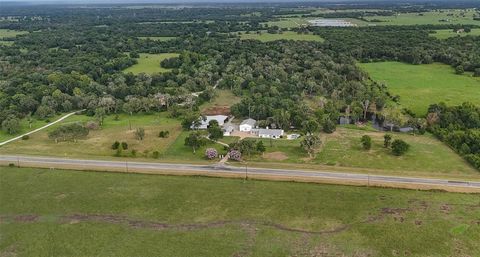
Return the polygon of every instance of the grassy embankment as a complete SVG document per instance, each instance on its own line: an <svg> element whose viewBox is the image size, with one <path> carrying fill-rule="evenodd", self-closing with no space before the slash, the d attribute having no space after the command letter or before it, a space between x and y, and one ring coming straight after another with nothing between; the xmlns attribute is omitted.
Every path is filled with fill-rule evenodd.
<svg viewBox="0 0 480 257"><path fill-rule="evenodd" d="M480 209L478 195L344 186L320 185L284 182L249 181L209 178L160 176L11 168L0 168L0 253L5 256L207 256L383 256L480 256Z"/></svg>
<svg viewBox="0 0 480 257"><path fill-rule="evenodd" d="M161 61L170 58L178 56L180 54L174 53L151 54L140 53L140 58L137 59L138 63L124 70L124 72L131 72L135 74L144 73L148 74L159 73L169 71L169 69L166 69L160 66Z"/></svg>
<svg viewBox="0 0 480 257"><path fill-rule="evenodd" d="M425 65L414 65L396 62L381 62L377 63L371 63L359 64L359 66L369 73L372 79L378 82L385 83L392 94L400 96L400 105L411 110L418 115L425 115L430 104L443 102L449 105L456 105L468 101L480 106L480 77L472 77L472 73L466 73L462 75L456 75L454 69L447 65L437 63Z"/></svg>

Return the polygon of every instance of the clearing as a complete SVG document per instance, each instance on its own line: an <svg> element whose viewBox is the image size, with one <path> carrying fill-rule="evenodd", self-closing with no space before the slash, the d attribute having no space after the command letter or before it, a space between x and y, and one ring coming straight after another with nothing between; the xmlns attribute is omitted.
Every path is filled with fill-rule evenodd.
<svg viewBox="0 0 480 257"><path fill-rule="evenodd" d="M160 42L172 40L177 38L178 37L162 36L151 36L149 37L139 37L137 38L145 40L148 39L155 41L162 41Z"/></svg>
<svg viewBox="0 0 480 257"><path fill-rule="evenodd" d="M125 73L131 72L135 74L144 73L149 74L166 72L171 69L166 69L160 66L161 61L170 58L179 56L179 54L175 53L150 54L141 53L139 58L137 59L138 63L124 70Z"/></svg>
<svg viewBox="0 0 480 257"><path fill-rule="evenodd" d="M358 64L361 68L368 72L373 80L381 83L385 83L392 94L400 96L400 104L404 107L411 110L418 115L425 115L430 104L444 102L448 105L457 105L467 101L479 105L480 103L480 77L472 77L471 73L466 73L462 75L455 74L454 69L448 65L437 63L422 65L415 65L396 62L380 62L376 63L364 63Z"/></svg>
<svg viewBox="0 0 480 257"><path fill-rule="evenodd" d="M455 32L451 29L445 29L443 30L435 30L436 33L432 33L429 35L440 39L445 39L453 37L473 36L480 36L480 29L472 29L471 32L467 33L457 33Z"/></svg>
<svg viewBox="0 0 480 257"><path fill-rule="evenodd" d="M244 33L240 36L242 40L251 39L258 40L263 42L267 42L279 40L291 40L312 41L322 42L325 40L324 39L317 35L309 34L299 34L295 32L291 31L285 31L284 33L278 34L263 33L259 34L254 32L249 33L251 34L246 34Z"/></svg>
<svg viewBox="0 0 480 257"><path fill-rule="evenodd" d="M264 181L194 177L181 177L33 169L0 167L0 255L5 256L183 256L367 256L375 257L406 256L480 256L480 203L477 195L390 189ZM47 231L46 236L37 236Z"/></svg>

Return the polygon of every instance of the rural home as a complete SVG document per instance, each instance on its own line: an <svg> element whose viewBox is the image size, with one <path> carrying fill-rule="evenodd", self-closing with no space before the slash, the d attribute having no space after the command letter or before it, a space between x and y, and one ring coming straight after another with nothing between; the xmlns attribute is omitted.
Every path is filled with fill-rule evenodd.
<svg viewBox="0 0 480 257"><path fill-rule="evenodd" d="M222 127L225 123L226 120L228 120L228 116L222 115L214 115L212 116L205 116L204 118L202 117L199 118L201 123L198 127L197 129L201 129L203 130L207 129L210 121L215 120L217 121L220 127ZM193 123L191 127L193 129L195 129Z"/></svg>
<svg viewBox="0 0 480 257"><path fill-rule="evenodd" d="M226 136L231 136L231 135L234 130L234 126L230 124L226 125L225 125L223 129L223 135Z"/></svg>
<svg viewBox="0 0 480 257"><path fill-rule="evenodd" d="M252 128L251 133L261 138L267 138L278 139L282 137L284 133L284 131L280 129L271 129L265 128L267 129L253 129Z"/></svg>
<svg viewBox="0 0 480 257"><path fill-rule="evenodd" d="M249 118L242 121L239 127L239 131L246 132L250 132L254 127L256 123L256 120Z"/></svg>

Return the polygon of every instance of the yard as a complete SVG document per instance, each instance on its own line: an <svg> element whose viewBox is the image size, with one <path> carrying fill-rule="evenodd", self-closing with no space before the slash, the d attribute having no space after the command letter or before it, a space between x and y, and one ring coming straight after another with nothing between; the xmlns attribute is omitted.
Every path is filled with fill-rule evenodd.
<svg viewBox="0 0 480 257"><path fill-rule="evenodd" d="M148 74L159 73L169 71L169 69L162 68L160 65L161 61L170 58L179 56L179 54L173 53L151 54L140 53L140 58L137 59L138 63L124 70L125 73L131 72L135 74L144 73Z"/></svg>
<svg viewBox="0 0 480 257"><path fill-rule="evenodd" d="M5 256L188 256L367 256L375 257L414 256L480 256L480 209L478 195L406 190L264 181L191 177L175 177L169 176L13 168L0 168L0 255Z"/></svg>
<svg viewBox="0 0 480 257"><path fill-rule="evenodd" d="M381 83L385 83L392 95L399 95L401 105L419 115L425 115L430 104L443 102L449 105L456 105L468 101L477 105L480 104L480 77L472 77L472 73L466 73L462 75L455 74L454 69L447 65L437 63L424 65L414 65L397 62L380 62L376 63L363 63L358 65L363 69L368 72L373 80Z"/></svg>

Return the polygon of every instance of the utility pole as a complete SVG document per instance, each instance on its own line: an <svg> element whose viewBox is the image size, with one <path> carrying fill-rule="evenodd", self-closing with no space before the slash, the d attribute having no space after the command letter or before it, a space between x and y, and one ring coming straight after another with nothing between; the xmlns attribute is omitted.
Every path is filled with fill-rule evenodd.
<svg viewBox="0 0 480 257"><path fill-rule="evenodd" d="M128 165L128 161L125 161L126 167L126 172L128 173L129 172Z"/></svg>
<svg viewBox="0 0 480 257"><path fill-rule="evenodd" d="M248 178L248 164L249 163L245 162L245 177L244 181L246 181Z"/></svg>
<svg viewBox="0 0 480 257"><path fill-rule="evenodd" d="M20 168L20 163L18 155L17 158L17 167Z"/></svg>

